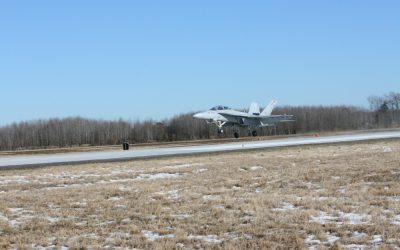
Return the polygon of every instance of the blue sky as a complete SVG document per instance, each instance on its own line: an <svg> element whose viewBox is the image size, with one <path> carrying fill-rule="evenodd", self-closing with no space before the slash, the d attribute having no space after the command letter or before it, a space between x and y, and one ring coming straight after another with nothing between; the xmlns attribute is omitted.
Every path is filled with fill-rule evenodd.
<svg viewBox="0 0 400 250"><path fill-rule="evenodd" d="M80 116L91 118L140 120L147 119L161 120L177 114L206 109L217 104L222 104L236 108L246 107L253 101L259 102L262 107L272 99L277 99L281 105L354 105L367 107L367 97L374 94L381 95L391 91L400 92L400 1L358 1L354 0L318 1L96 1L17 1L1 1L0 9L0 126L16 121L55 117Z"/></svg>

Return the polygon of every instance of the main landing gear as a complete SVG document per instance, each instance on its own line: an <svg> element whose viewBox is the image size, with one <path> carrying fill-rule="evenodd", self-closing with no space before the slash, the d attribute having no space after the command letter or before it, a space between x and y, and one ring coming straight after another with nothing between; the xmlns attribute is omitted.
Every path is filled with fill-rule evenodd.
<svg viewBox="0 0 400 250"><path fill-rule="evenodd" d="M238 131L235 131L233 135L234 135L234 138L239 138L240 136ZM218 128L217 133L219 134L223 134L224 132L225 131L221 128Z"/></svg>
<svg viewBox="0 0 400 250"><path fill-rule="evenodd" d="M257 135L257 131L255 130L251 131L250 129L248 132L249 137L250 136L256 137Z"/></svg>

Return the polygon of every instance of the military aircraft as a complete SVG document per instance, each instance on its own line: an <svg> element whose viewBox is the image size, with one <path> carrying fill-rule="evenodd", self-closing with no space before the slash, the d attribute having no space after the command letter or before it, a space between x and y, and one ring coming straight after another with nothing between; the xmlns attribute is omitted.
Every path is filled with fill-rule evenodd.
<svg viewBox="0 0 400 250"><path fill-rule="evenodd" d="M229 126L248 127L249 133L253 136L257 136L257 132L256 129L262 127L273 126L277 123L282 122L291 122L295 121L293 115L271 115L273 109L277 103L277 101L272 100L260 114L260 109L258 103L251 103L248 113L245 112L234 110L225 106L216 106L207 111L194 114L193 117L206 120L207 123L216 124L218 127L218 134L224 133L223 126ZM239 132L235 130L234 135L235 138L239 138Z"/></svg>

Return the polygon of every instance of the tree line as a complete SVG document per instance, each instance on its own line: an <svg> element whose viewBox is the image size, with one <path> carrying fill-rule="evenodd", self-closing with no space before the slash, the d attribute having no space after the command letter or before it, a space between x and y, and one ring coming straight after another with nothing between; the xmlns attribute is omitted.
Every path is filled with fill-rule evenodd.
<svg viewBox="0 0 400 250"><path fill-rule="evenodd" d="M0 128L0 150L8 150L65 147L87 145L115 145L127 140L131 143L165 142L185 140L208 139L223 137L232 137L233 128L226 128L226 134L219 135L215 126L206 124L203 120L194 119L192 113L178 115L170 119L159 122L151 120L130 122L122 119L114 121L87 119L80 117L73 117L61 119L55 118L53 119L14 123ZM288 114L295 115L296 122L278 124L274 127L266 127L258 130L258 135L272 135L330 131L341 131L379 128L400 127L400 93L392 92L383 96L368 96L369 109L352 106L289 106L277 107L272 114ZM240 130L242 136L248 134L246 129Z"/></svg>

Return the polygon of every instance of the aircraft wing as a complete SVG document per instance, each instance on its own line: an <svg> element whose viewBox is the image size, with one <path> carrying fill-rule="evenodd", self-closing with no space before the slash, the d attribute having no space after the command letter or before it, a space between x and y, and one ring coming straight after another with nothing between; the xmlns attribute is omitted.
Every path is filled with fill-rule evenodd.
<svg viewBox="0 0 400 250"><path fill-rule="evenodd" d="M249 113L240 112L233 110L228 110L225 112L217 112L221 115L227 118L227 119L231 119L246 118L250 118L255 117L248 114Z"/></svg>

